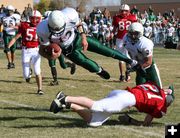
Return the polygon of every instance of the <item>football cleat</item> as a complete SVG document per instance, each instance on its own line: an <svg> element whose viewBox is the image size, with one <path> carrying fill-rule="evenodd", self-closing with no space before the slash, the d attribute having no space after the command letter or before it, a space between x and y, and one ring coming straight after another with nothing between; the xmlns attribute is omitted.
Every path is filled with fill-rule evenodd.
<svg viewBox="0 0 180 138"><path fill-rule="evenodd" d="M63 110L63 109L66 105L65 104L65 97L66 97L62 91L58 92L58 93L56 97L57 98L53 100L50 106L50 112L57 113Z"/></svg>
<svg viewBox="0 0 180 138"><path fill-rule="evenodd" d="M7 69L15 68L15 67L14 63L10 63L10 61L7 66Z"/></svg>
<svg viewBox="0 0 180 138"><path fill-rule="evenodd" d="M26 81L28 83L30 83L30 79L32 78L27 78Z"/></svg>
<svg viewBox="0 0 180 138"><path fill-rule="evenodd" d="M76 69L76 64L74 63L71 64L71 69L70 74L73 75L75 73Z"/></svg>
<svg viewBox="0 0 180 138"><path fill-rule="evenodd" d="M43 95L45 93L41 90L38 90L37 93L39 95Z"/></svg>
<svg viewBox="0 0 180 138"><path fill-rule="evenodd" d="M71 68L70 74L73 75L75 73L76 69L76 64L74 63L66 62L67 66Z"/></svg>
<svg viewBox="0 0 180 138"><path fill-rule="evenodd" d="M119 79L121 82L125 80L125 79L124 75L120 75Z"/></svg>
<svg viewBox="0 0 180 138"><path fill-rule="evenodd" d="M101 78L106 79L110 79L110 77L109 73L102 68L100 69L102 70L98 73L96 74L99 75Z"/></svg>

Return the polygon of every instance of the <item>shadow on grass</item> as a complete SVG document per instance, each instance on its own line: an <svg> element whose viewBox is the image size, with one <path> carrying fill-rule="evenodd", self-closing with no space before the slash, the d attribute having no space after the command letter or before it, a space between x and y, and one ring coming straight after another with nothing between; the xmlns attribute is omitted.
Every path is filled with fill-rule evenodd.
<svg viewBox="0 0 180 138"><path fill-rule="evenodd" d="M22 111L20 110L31 111L36 111L45 112L49 113L43 116L41 114L39 115L37 114L33 116L29 116L29 113L27 112L28 115L26 117L25 115L21 116L10 116L0 117L0 121L14 121L18 119L24 119L36 121L36 120L38 121L37 124L23 124L23 121L21 124L14 126L10 126L8 127L15 128L25 128L23 129L30 128L87 128L88 126L87 124L83 119L74 117L68 114L65 113L70 112L72 111L70 110L64 110L63 112L56 114L50 113L48 109L42 109L26 107L8 107L4 108L0 108L0 109L7 110L15 110ZM134 124L130 124L122 120L115 120L109 119L108 121L103 124L103 126L107 126L122 125L128 126ZM140 113L136 111L138 110L129 110L131 111L127 111L121 112L115 115L124 116L124 114L135 114ZM164 125L163 123L153 122L152 126L160 126ZM46 125L46 124L42 122L46 121L44 122L51 121L55 121L55 123L50 125ZM39 122L40 120L40 124Z"/></svg>
<svg viewBox="0 0 180 138"><path fill-rule="evenodd" d="M19 83L17 84L21 83L24 83L24 81L20 81L10 80L0 80L0 82L13 83Z"/></svg>

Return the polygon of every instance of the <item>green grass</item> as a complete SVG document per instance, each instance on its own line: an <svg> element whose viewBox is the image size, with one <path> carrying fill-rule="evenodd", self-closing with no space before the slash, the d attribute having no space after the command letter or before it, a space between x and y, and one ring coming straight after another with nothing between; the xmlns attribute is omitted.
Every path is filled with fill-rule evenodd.
<svg viewBox="0 0 180 138"><path fill-rule="evenodd" d="M7 61L2 49L0 49L0 102L0 138L11 138L9 137L17 138L36 137L41 138L48 137L71 138L71 137L78 138L90 138L111 137L116 138L123 137L127 138L131 137L135 138L144 137L148 138L151 137L155 138L160 137L164 137L165 124L175 124L180 122L180 91L180 66L179 62L180 58L180 51L160 48L154 48L154 57L160 71L163 87L168 87L169 84L173 83L175 88L175 94L176 98L175 101L169 109L166 116L160 119L154 119L152 127L144 127L129 125L118 121L118 114L112 116L102 127L94 128L87 127L86 123L75 113L70 111L65 111L56 115L49 112L48 111L50 104L59 90L63 90L67 94L77 96L77 95L86 96L95 99L99 99L107 95L112 89L123 89L127 86L134 86L135 84L134 79L136 74L132 73L132 81L128 83L120 83L118 80L119 76L118 61L113 59L98 55L93 53L87 52L87 56L93 59L111 73L111 80L103 80L95 74L90 73L86 70L80 67L77 68L76 74L70 76L69 69L63 70L57 64L58 73L60 84L59 86L49 86L49 83L52 79L47 60L43 58L42 59L43 89L46 95L40 96L36 95L37 88L34 76L32 79L30 84L25 83L25 81L22 76L21 56L21 52L19 49L16 53L16 69L6 70ZM145 114L137 112L135 108L129 109L122 112L129 112L129 115L139 120L143 120Z"/></svg>

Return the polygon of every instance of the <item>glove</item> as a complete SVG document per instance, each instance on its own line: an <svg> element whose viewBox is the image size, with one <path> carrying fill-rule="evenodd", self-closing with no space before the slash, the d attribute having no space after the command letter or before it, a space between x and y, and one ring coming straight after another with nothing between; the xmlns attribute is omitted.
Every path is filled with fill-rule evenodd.
<svg viewBox="0 0 180 138"><path fill-rule="evenodd" d="M5 46L4 53L8 53L10 50L10 48L6 47Z"/></svg>

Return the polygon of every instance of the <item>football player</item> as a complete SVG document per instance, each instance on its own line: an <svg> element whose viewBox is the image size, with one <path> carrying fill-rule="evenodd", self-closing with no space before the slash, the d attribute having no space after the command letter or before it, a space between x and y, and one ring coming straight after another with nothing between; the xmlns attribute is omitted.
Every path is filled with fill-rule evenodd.
<svg viewBox="0 0 180 138"><path fill-rule="evenodd" d="M124 90L114 90L109 93L108 96L103 99L96 101L86 97L78 97L68 96L61 92L58 93L56 99L52 102L50 107L50 111L56 113L63 110L64 108L68 109L72 109L80 115L90 126L95 127L100 126L105 122L107 121L110 116L114 113L118 113L125 108L128 108L133 106L137 108L139 112L143 112L148 114L145 118L143 123L141 123L141 122L131 118L132 117L127 116L126 119L130 123L132 123L138 125L142 124L146 126L149 126L154 118L159 118L164 117L162 116L166 114L167 108L169 106L170 106L174 99L174 89L172 85L167 89L162 89L154 83L149 82L137 86L132 88L128 87Z"/></svg>
<svg viewBox="0 0 180 138"><path fill-rule="evenodd" d="M143 37L144 28L141 23L137 22L134 22L129 26L127 35L123 38L124 43L123 41L125 47L129 54L132 59L137 60L139 65L138 66L139 69L136 70L136 85L144 83L148 81L151 81L155 83L160 87L162 88L162 86L159 71L157 67L153 58L153 49L154 45L152 41L144 36Z"/></svg>
<svg viewBox="0 0 180 138"><path fill-rule="evenodd" d="M15 56L16 44L14 44L9 50L7 47L8 44L14 36L15 36L18 29L18 27L20 20L20 14L18 18L17 17L17 13L16 16L13 16L14 12L14 7L12 5L8 5L6 8L7 12L7 14L4 18L3 16L1 23L2 21L3 27L3 37L5 48L4 46L4 51L6 55L8 62L7 68L9 69L14 68L15 68L15 66L14 62Z"/></svg>
<svg viewBox="0 0 180 138"><path fill-rule="evenodd" d="M91 72L95 73L101 77L105 79L109 79L110 77L109 73L106 71L95 62L92 60L88 58L83 54L82 49L85 51L88 50L105 56L112 57L119 60L122 60L134 66L136 65L136 61L130 59L117 51L110 49L112 48L104 47L100 42L95 39L90 37L86 37L86 33L84 28L80 20L77 12L74 8L66 8L60 11L58 10L52 11L47 20L42 21L38 26L37 29L37 33L40 38L41 45L40 46L40 53L43 57L51 59L54 59L60 56L60 52L56 53L52 50L52 56L47 55L43 48L47 46L52 42L59 44L62 50L63 55L64 55L76 64L81 66Z"/></svg>
<svg viewBox="0 0 180 138"><path fill-rule="evenodd" d="M38 88L37 93L37 94L41 95L45 92L42 91L42 80L40 64L41 62L41 57L39 54L39 44L38 37L36 32L36 28L37 26L40 22L42 17L40 12L36 10L35 9L32 13L32 14L30 17L30 22L21 22L17 35L12 39L8 45L9 50L10 49L16 41L18 38L22 37L22 59L23 75L26 80L26 82L29 82L31 77L31 70L30 66L32 62L34 68L34 72L36 76L36 80Z"/></svg>
<svg viewBox="0 0 180 138"><path fill-rule="evenodd" d="M126 4L122 4L120 7L119 13L113 17L113 22L114 32L116 39L116 46L117 50L124 54L128 56L128 54L123 45L123 40L122 40L124 36L127 32L127 30L129 26L132 22L136 22L137 20L137 19L136 15L130 13L130 7ZM119 80L122 81L130 81L130 74L128 72L124 71L123 70L123 61L119 61L119 67L120 75ZM126 64L126 69L129 65Z"/></svg>

